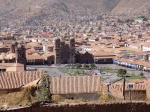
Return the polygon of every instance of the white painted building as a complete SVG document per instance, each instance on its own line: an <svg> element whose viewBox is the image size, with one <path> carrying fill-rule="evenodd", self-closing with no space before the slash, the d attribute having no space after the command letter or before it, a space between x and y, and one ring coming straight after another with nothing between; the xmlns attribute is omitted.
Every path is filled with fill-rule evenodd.
<svg viewBox="0 0 150 112"><path fill-rule="evenodd" d="M150 42L146 42L142 44L141 47L141 51L150 51Z"/></svg>
<svg viewBox="0 0 150 112"><path fill-rule="evenodd" d="M150 46L142 46L141 49L142 47L142 51L150 51Z"/></svg>

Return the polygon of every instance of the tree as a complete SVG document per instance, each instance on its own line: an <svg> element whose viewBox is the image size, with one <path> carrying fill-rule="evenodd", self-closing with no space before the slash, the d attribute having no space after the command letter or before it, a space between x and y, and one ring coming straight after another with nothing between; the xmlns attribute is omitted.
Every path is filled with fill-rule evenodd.
<svg viewBox="0 0 150 112"><path fill-rule="evenodd" d="M142 71L139 75L142 77L144 77L144 73Z"/></svg>
<svg viewBox="0 0 150 112"><path fill-rule="evenodd" d="M80 74L80 71L79 70L75 70L74 73L78 75Z"/></svg>
<svg viewBox="0 0 150 112"><path fill-rule="evenodd" d="M140 16L137 18L144 18L144 22L145 21L149 20L144 16Z"/></svg>
<svg viewBox="0 0 150 112"><path fill-rule="evenodd" d="M92 69L96 67L95 64L91 64L90 66Z"/></svg>
<svg viewBox="0 0 150 112"><path fill-rule="evenodd" d="M89 69L89 65L85 64L83 66L84 69Z"/></svg>
<svg viewBox="0 0 150 112"><path fill-rule="evenodd" d="M125 69L119 69L118 71L118 75L124 76L127 72Z"/></svg>
<svg viewBox="0 0 150 112"><path fill-rule="evenodd" d="M37 90L37 94L36 97L38 101L50 101L51 100L50 87L50 79L49 75L43 75L40 82L39 90Z"/></svg>
<svg viewBox="0 0 150 112"><path fill-rule="evenodd" d="M82 67L80 63L77 63L74 65L77 69Z"/></svg>

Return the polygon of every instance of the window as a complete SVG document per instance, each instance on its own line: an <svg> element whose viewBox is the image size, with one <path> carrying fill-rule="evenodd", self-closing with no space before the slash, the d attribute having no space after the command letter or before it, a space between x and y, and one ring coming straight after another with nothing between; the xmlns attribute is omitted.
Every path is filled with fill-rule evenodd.
<svg viewBox="0 0 150 112"><path fill-rule="evenodd" d="M128 87L130 89L134 89L134 85L133 84L129 84Z"/></svg>

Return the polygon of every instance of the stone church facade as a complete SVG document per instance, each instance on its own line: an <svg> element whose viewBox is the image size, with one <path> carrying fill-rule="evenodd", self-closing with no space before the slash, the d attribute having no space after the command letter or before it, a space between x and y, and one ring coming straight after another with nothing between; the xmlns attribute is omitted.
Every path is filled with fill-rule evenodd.
<svg viewBox="0 0 150 112"><path fill-rule="evenodd" d="M75 40L72 36L69 41L69 43L64 43L66 42L60 39L61 38L56 38L54 41L54 60L55 64L70 64L68 63L72 64L75 63Z"/></svg>
<svg viewBox="0 0 150 112"><path fill-rule="evenodd" d="M114 55L110 53L106 53L105 51L96 51L84 52L80 50L76 49L75 43L75 39L72 37L68 40L67 38L65 42L65 39L57 37L53 40L54 44L53 42L53 47L51 52L52 56L51 54L48 59L50 59L46 62L50 65L51 64L73 64L77 63L84 64L112 64Z"/></svg>
<svg viewBox="0 0 150 112"><path fill-rule="evenodd" d="M12 59L12 63L19 63L24 65L24 70L26 70L26 50L24 46L20 43L13 41L11 45L10 51L11 53L15 53L16 57L13 61Z"/></svg>

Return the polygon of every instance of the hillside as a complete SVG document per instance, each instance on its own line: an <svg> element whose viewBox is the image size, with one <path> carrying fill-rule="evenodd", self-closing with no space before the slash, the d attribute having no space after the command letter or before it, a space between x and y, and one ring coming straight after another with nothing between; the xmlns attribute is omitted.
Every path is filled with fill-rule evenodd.
<svg viewBox="0 0 150 112"><path fill-rule="evenodd" d="M121 0L117 6L112 10L112 12L121 14L124 13L130 13L134 14L138 13L142 14L140 13L145 13L149 11L150 11L150 0Z"/></svg>
<svg viewBox="0 0 150 112"><path fill-rule="evenodd" d="M32 14L39 11L47 9L49 10L49 13L51 13L51 11L57 10L59 13L59 11L61 12L62 11L66 13L69 13L69 11L88 11L88 10L100 12L109 12L118 4L120 0L86 0L1 0L0 3L0 14L11 14L9 13L18 14L27 14L32 12Z"/></svg>
<svg viewBox="0 0 150 112"><path fill-rule="evenodd" d="M39 20L40 21L42 25L43 21L45 22L53 22L65 20L72 20L70 21L80 20L83 16L85 20L89 18L88 17L99 15L101 13L107 13L111 12L121 14L125 13L129 15L130 16L124 16L130 18L131 14L132 16L143 15L149 15L150 9L150 1L148 0L91 0L43 0L0 0L0 21L1 19L6 26L9 20L9 24L17 24L19 20L19 22L25 24L23 23L30 25L31 23L35 24L39 24Z"/></svg>

